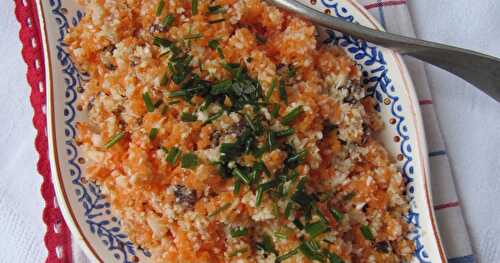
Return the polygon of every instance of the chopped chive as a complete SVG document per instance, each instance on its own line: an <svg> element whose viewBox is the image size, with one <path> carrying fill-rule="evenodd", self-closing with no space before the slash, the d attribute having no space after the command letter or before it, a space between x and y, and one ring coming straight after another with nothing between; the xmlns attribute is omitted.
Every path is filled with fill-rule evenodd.
<svg viewBox="0 0 500 263"><path fill-rule="evenodd" d="M328 258L330 263L345 263L345 262L341 257L336 254L332 252L328 252L327 255L328 253Z"/></svg>
<svg viewBox="0 0 500 263"><path fill-rule="evenodd" d="M175 91L171 93L170 92L170 97L183 97L189 94L188 93L186 90L177 90L179 91Z"/></svg>
<svg viewBox="0 0 500 263"><path fill-rule="evenodd" d="M205 122L205 123L209 123L217 119L222 116L224 111L222 110L220 110L220 111L208 117L208 118Z"/></svg>
<svg viewBox="0 0 500 263"><path fill-rule="evenodd" d="M169 150L167 155L166 157L166 161L172 165L175 165L179 156L180 156L181 152L177 147L174 147Z"/></svg>
<svg viewBox="0 0 500 263"><path fill-rule="evenodd" d="M342 220L344 216L344 214L338 210L332 207L329 210L331 214L335 219L336 221L340 223Z"/></svg>
<svg viewBox="0 0 500 263"><path fill-rule="evenodd" d="M310 237L310 238L314 238L319 235L327 231L328 231L329 227L323 222L321 221L317 221L317 222L306 224L305 229L305 230Z"/></svg>
<svg viewBox="0 0 500 263"><path fill-rule="evenodd" d="M256 192L256 198L255 205L257 208L260 204L262 200L263 191L262 187L259 187Z"/></svg>
<svg viewBox="0 0 500 263"><path fill-rule="evenodd" d="M290 229L292 228L285 226L283 226L279 228L279 230L274 233L274 234L276 238L285 240L289 238L287 237L293 234L293 229Z"/></svg>
<svg viewBox="0 0 500 263"><path fill-rule="evenodd" d="M168 83L169 77L167 72L165 72L162 77L160 81L160 85L163 86L167 85Z"/></svg>
<svg viewBox="0 0 500 263"><path fill-rule="evenodd" d="M218 14L226 12L226 10L221 7L223 6L219 5L214 5L216 6L209 6L208 8L208 12L211 14Z"/></svg>
<svg viewBox="0 0 500 263"><path fill-rule="evenodd" d="M272 112L271 113L271 117L274 119L278 116L280 108L280 105L278 103L274 103L273 106Z"/></svg>
<svg viewBox="0 0 500 263"><path fill-rule="evenodd" d="M170 40L163 38L155 36L153 42L153 44L159 47L171 47L173 43Z"/></svg>
<svg viewBox="0 0 500 263"><path fill-rule="evenodd" d="M193 122L197 121L197 116L191 113L187 112L183 112L181 115L181 120L184 122Z"/></svg>
<svg viewBox="0 0 500 263"><path fill-rule="evenodd" d="M143 95L143 99L148 112L153 112L155 109L154 105L149 94L149 92L145 92Z"/></svg>
<svg viewBox="0 0 500 263"><path fill-rule="evenodd" d="M231 228L230 231L231 237L236 238L247 235L248 233L248 229L244 227L237 227L235 228Z"/></svg>
<svg viewBox="0 0 500 263"><path fill-rule="evenodd" d="M166 154L168 153L168 149L166 147L162 146L160 147L162 151Z"/></svg>
<svg viewBox="0 0 500 263"><path fill-rule="evenodd" d="M224 55L222 49L221 50L219 42L217 39L213 39L208 42L208 46L216 51L222 59L224 59Z"/></svg>
<svg viewBox="0 0 500 263"><path fill-rule="evenodd" d="M222 19L211 20L207 22L210 24L214 24L219 23L225 21L225 18L220 18Z"/></svg>
<svg viewBox="0 0 500 263"><path fill-rule="evenodd" d="M185 154L184 154L181 159L181 164L182 168L191 169L193 169L197 167L199 163L199 162L198 158L196 154L192 152L190 152Z"/></svg>
<svg viewBox="0 0 500 263"><path fill-rule="evenodd" d="M285 214L286 219L288 219L291 215L293 208L293 204L292 202L288 202L284 212Z"/></svg>
<svg viewBox="0 0 500 263"><path fill-rule="evenodd" d="M299 164L304 161L307 155L307 150L303 149L305 150L300 151L293 155L288 157L285 161L285 164L288 165L292 166L293 165Z"/></svg>
<svg viewBox="0 0 500 263"><path fill-rule="evenodd" d="M251 121L251 117L247 114L245 112L244 116L245 120L250 128L251 128L251 130L255 132L256 130L257 132L257 130L252 120Z"/></svg>
<svg viewBox="0 0 500 263"><path fill-rule="evenodd" d="M285 82L284 80L280 80L279 85L279 91L280 99L286 103L284 104L288 104L288 96L286 90Z"/></svg>
<svg viewBox="0 0 500 263"><path fill-rule="evenodd" d="M256 40L258 44L265 44L267 41L266 37L262 35L258 34L256 36Z"/></svg>
<svg viewBox="0 0 500 263"><path fill-rule="evenodd" d="M198 12L198 0L191 0L191 9L192 15L196 15Z"/></svg>
<svg viewBox="0 0 500 263"><path fill-rule="evenodd" d="M161 23L161 24L163 27L168 28L172 25L175 20L175 17L171 14L167 14L169 15L165 16Z"/></svg>
<svg viewBox="0 0 500 263"><path fill-rule="evenodd" d="M238 168L235 168L232 172L232 174L244 183L248 185L251 183L251 179L249 175L246 173L242 171Z"/></svg>
<svg viewBox="0 0 500 263"><path fill-rule="evenodd" d="M236 180L234 186L234 188L233 193L235 194L239 194L241 187L241 182L240 180Z"/></svg>
<svg viewBox="0 0 500 263"><path fill-rule="evenodd" d="M288 67L288 78L292 78L296 76L297 73L295 68L294 66L290 64Z"/></svg>
<svg viewBox="0 0 500 263"><path fill-rule="evenodd" d="M174 105L180 103L180 100L171 100L173 101L169 101L168 104L169 105Z"/></svg>
<svg viewBox="0 0 500 263"><path fill-rule="evenodd" d="M303 106L299 106L293 109L288 113L284 116L281 122L284 125L289 125L293 123L303 112Z"/></svg>
<svg viewBox="0 0 500 263"><path fill-rule="evenodd" d="M310 196L302 190L298 190L292 195L291 199L303 207L307 207L311 205L314 200L313 200L311 196Z"/></svg>
<svg viewBox="0 0 500 263"><path fill-rule="evenodd" d="M194 34L190 34L184 37L185 40L190 40L199 39L203 37L203 34L201 33L196 33Z"/></svg>
<svg viewBox="0 0 500 263"><path fill-rule="evenodd" d="M292 249L294 250L289 251L286 253L278 257L277 257L275 262L279 263L286 260L287 259L291 258L292 257L298 253L298 250L296 249Z"/></svg>
<svg viewBox="0 0 500 263"><path fill-rule="evenodd" d="M270 131L267 133L266 142L268 149L268 151L271 151L275 149L277 145L276 144L276 136L275 132L271 131Z"/></svg>
<svg viewBox="0 0 500 263"><path fill-rule="evenodd" d="M277 254L272 238L268 234L264 234L263 237L262 242L259 242L256 244L258 249L260 249L266 252L271 253Z"/></svg>
<svg viewBox="0 0 500 263"><path fill-rule="evenodd" d="M120 131L112 136L109 140L104 146L108 149L110 148L118 142L124 137L124 133Z"/></svg>
<svg viewBox="0 0 500 263"><path fill-rule="evenodd" d="M276 132L276 136L281 137L286 137L291 135L295 133L295 130L293 128L289 128L281 131Z"/></svg>
<svg viewBox="0 0 500 263"><path fill-rule="evenodd" d="M297 229L301 230L304 229L304 225L302 223L299 218L295 218L292 222L297 228Z"/></svg>
<svg viewBox="0 0 500 263"><path fill-rule="evenodd" d="M264 101L266 104L270 102L269 101L277 85L277 81L278 80L274 79L271 85L271 87L266 94L266 95L264 99Z"/></svg>
<svg viewBox="0 0 500 263"><path fill-rule="evenodd" d="M265 192L275 187L279 184L279 181L277 180L271 180L261 184L260 183L259 188L260 188Z"/></svg>
<svg viewBox="0 0 500 263"><path fill-rule="evenodd" d="M279 232L281 231L276 231L274 234L274 235L277 239L286 240L288 239L288 235L285 233Z"/></svg>
<svg viewBox="0 0 500 263"><path fill-rule="evenodd" d="M165 4L164 0L160 0L156 10L156 16L160 16L164 8Z"/></svg>
<svg viewBox="0 0 500 263"><path fill-rule="evenodd" d="M248 251L248 248L244 247L245 248L237 249L235 250L228 254L230 255L228 255L230 258L236 256L241 253L244 253Z"/></svg>
<svg viewBox="0 0 500 263"><path fill-rule="evenodd" d="M150 140L154 140L158 134L159 130L158 128L152 128L149 134L149 136Z"/></svg>
<svg viewBox="0 0 500 263"><path fill-rule="evenodd" d="M310 241L305 241L300 244L298 248L306 257L312 260L317 260L321 262L325 261L324 260L324 256L319 250L320 248L318 243L314 240L308 240Z"/></svg>
<svg viewBox="0 0 500 263"><path fill-rule="evenodd" d="M375 239L371 230L368 225L362 225L360 228L360 229L362 233L365 238L366 239L370 241L374 241Z"/></svg>
<svg viewBox="0 0 500 263"><path fill-rule="evenodd" d="M211 218L222 212L227 209L231 206L231 203L225 203L224 205L218 208L209 214L208 213L208 218Z"/></svg>

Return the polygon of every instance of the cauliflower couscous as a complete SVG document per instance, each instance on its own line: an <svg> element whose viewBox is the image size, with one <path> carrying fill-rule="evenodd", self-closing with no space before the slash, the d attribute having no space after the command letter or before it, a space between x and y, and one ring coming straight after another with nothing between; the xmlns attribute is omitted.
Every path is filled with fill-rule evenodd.
<svg viewBox="0 0 500 263"><path fill-rule="evenodd" d="M135 244L150 251L154 262L409 262L415 246L407 237L411 227L404 218L409 208L402 176L382 144L373 138L384 126L374 108L375 103L362 86L360 69L340 48L319 45L315 27L310 23L278 9L260 0L80 0L86 14L78 25L71 29L65 40L73 60L89 77L79 98L79 109L88 113L88 120L77 124L78 134L76 140L86 159L86 178L98 184L118 216L124 230Z"/></svg>

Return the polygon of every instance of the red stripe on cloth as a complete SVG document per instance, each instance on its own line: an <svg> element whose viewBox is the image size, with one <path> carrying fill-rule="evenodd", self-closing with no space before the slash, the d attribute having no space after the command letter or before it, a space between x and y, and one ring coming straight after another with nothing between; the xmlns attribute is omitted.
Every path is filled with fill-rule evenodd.
<svg viewBox="0 0 500 263"><path fill-rule="evenodd" d="M420 100L419 103L421 105L428 105L433 104L433 101L430 99L422 99L424 100Z"/></svg>
<svg viewBox="0 0 500 263"><path fill-rule="evenodd" d="M35 0L16 0L15 15L21 26L19 34L20 39L23 45L22 52L22 56L27 66L27 80L31 88L30 100L34 112L33 123L37 131L35 142L35 147L38 153L39 157L37 164L37 170L43 177L41 192L45 202L45 207L43 211L42 218L47 227L44 238L44 242L47 249L47 254L46 263L68 263L72 262L71 235L70 231L65 223L61 212L56 203L54 186L51 180L51 174L48 156L48 142L46 134L47 122L44 110L46 97L45 78L44 62L39 19L37 13ZM32 45L36 42L36 46Z"/></svg>
<svg viewBox="0 0 500 263"><path fill-rule="evenodd" d="M441 210L454 207L458 207L459 206L459 202L449 202L451 203L447 203L436 205L434 206L435 210Z"/></svg>
<svg viewBox="0 0 500 263"><path fill-rule="evenodd" d="M387 6L392 6L405 4L408 2L405 0L394 0L392 1L384 1L371 4L370 4L363 6L367 9L370 9L382 7Z"/></svg>

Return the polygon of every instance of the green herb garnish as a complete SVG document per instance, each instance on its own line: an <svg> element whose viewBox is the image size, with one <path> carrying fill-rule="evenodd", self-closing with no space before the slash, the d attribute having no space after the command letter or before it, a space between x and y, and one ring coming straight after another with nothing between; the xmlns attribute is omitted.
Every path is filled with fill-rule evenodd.
<svg viewBox="0 0 500 263"><path fill-rule="evenodd" d="M161 23L162 26L166 28L167 28L171 27L175 20L175 19L174 15L170 14L166 15L168 16L165 16Z"/></svg>
<svg viewBox="0 0 500 263"><path fill-rule="evenodd" d="M183 112L181 115L181 120L184 122L193 122L197 121L197 116L191 113L187 112Z"/></svg>
<svg viewBox="0 0 500 263"><path fill-rule="evenodd" d="M211 218L222 212L227 209L231 206L231 203L227 203L222 206L218 208L214 211L212 213L208 214L208 218Z"/></svg>
<svg viewBox="0 0 500 263"><path fill-rule="evenodd" d="M274 103L273 106L273 108L271 112L271 116L274 120L277 116L278 117L279 112L280 108L280 105L278 103Z"/></svg>
<svg viewBox="0 0 500 263"><path fill-rule="evenodd" d="M370 241L374 241L375 239L371 230L368 225L362 225L360 228L360 229L362 233L365 238L366 239Z"/></svg>
<svg viewBox="0 0 500 263"><path fill-rule="evenodd" d="M332 252L329 252L327 253L328 257L330 263L345 263L345 262L341 257L336 254Z"/></svg>
<svg viewBox="0 0 500 263"><path fill-rule="evenodd" d="M199 163L199 161L197 155L194 153L190 152L183 155L181 159L181 164L182 168L191 169L193 169L197 167Z"/></svg>
<svg viewBox="0 0 500 263"><path fill-rule="evenodd" d="M168 152L167 157L166 155L166 160L169 164L174 165L176 164L177 160L181 153L180 149L179 149L176 147L172 147Z"/></svg>
<svg viewBox="0 0 500 263"><path fill-rule="evenodd" d="M225 21L225 18L219 18L221 19L211 20L207 22L210 24L214 24L219 23Z"/></svg>
<svg viewBox="0 0 500 263"><path fill-rule="evenodd" d="M208 9L208 13L211 14L218 14L226 12L226 10L221 7L223 6L219 5L214 5L216 6L209 6Z"/></svg>
<svg viewBox="0 0 500 263"><path fill-rule="evenodd" d="M163 86L167 85L169 80L169 76L167 72L165 72L162 77L160 81L160 85Z"/></svg>
<svg viewBox="0 0 500 263"><path fill-rule="evenodd" d="M321 253L320 248L320 247L317 241L313 240L308 240L310 241L305 241L300 244L298 248L303 255L312 260L317 260L321 262L324 260L325 255Z"/></svg>
<svg viewBox="0 0 500 263"><path fill-rule="evenodd" d="M248 229L244 227L237 227L235 228L231 228L230 231L231 237L236 238L247 235L248 233Z"/></svg>
<svg viewBox="0 0 500 263"><path fill-rule="evenodd" d="M279 83L279 91L280 99L286 103L284 104L288 104L288 96L286 90L285 82L284 80L280 80Z"/></svg>
<svg viewBox="0 0 500 263"><path fill-rule="evenodd" d="M199 39L203 37L203 34L201 33L193 33L195 34L190 34L184 37L185 40L190 40Z"/></svg>
<svg viewBox="0 0 500 263"><path fill-rule="evenodd" d="M303 112L303 106L299 106L293 109L288 113L284 116L281 122L284 125L289 125L293 123Z"/></svg>
<svg viewBox="0 0 500 263"><path fill-rule="evenodd" d="M257 248L262 250L268 253L272 253L277 254L272 238L268 234L264 234L262 238L262 242L257 242L256 244Z"/></svg>
<svg viewBox="0 0 500 263"><path fill-rule="evenodd" d="M207 123L210 123L215 120L222 116L224 112L225 111L221 110L220 111L208 117L209 118L205 121L205 125Z"/></svg>
<svg viewBox="0 0 500 263"><path fill-rule="evenodd" d="M159 47L162 47L169 48L174 44L170 40L163 38L155 36L153 40L153 44Z"/></svg>
<svg viewBox="0 0 500 263"><path fill-rule="evenodd" d="M292 128L290 128L280 131L276 132L276 136L281 137L286 137L294 134L295 132L296 131Z"/></svg>
<svg viewBox="0 0 500 263"><path fill-rule="evenodd" d="M264 99L264 101L266 104L270 102L269 101L273 93L276 88L276 87L278 84L276 79L274 79L269 90L268 90Z"/></svg>
<svg viewBox="0 0 500 263"><path fill-rule="evenodd" d="M104 146L108 149L110 148L118 142L124 137L124 133L120 131L112 136L109 140Z"/></svg>
<svg viewBox="0 0 500 263"><path fill-rule="evenodd" d="M149 136L150 140L154 140L158 134L159 130L158 128L152 128L149 134Z"/></svg>
<svg viewBox="0 0 500 263"><path fill-rule="evenodd" d="M251 183L251 179L249 175L244 171L238 168L235 168L232 173L233 175L244 183L248 185Z"/></svg>
<svg viewBox="0 0 500 263"><path fill-rule="evenodd" d="M336 221L340 223L342 220L344 216L344 214L338 210L332 207L329 210L331 214L335 219Z"/></svg>
<svg viewBox="0 0 500 263"><path fill-rule="evenodd" d="M286 253L278 257L277 257L275 262L279 263L294 256L294 255L298 254L298 249L294 249L290 251L289 251Z"/></svg>
<svg viewBox="0 0 500 263"><path fill-rule="evenodd" d="M316 221L318 222L310 223L305 225L305 230L308 234L310 238L314 238L319 235L329 230L329 228L325 223L321 221Z"/></svg>
<svg viewBox="0 0 500 263"><path fill-rule="evenodd" d="M156 10L156 16L160 16L164 8L165 4L164 0L160 0Z"/></svg>
<svg viewBox="0 0 500 263"><path fill-rule="evenodd" d="M154 105L151 98L149 94L149 92L145 92L143 95L143 99L148 112L153 112L155 109Z"/></svg>
<svg viewBox="0 0 500 263"><path fill-rule="evenodd" d="M224 55L222 49L220 48L220 44L218 40L217 39L213 39L208 42L208 46L217 52L222 59L224 59Z"/></svg>
<svg viewBox="0 0 500 263"><path fill-rule="evenodd" d="M198 12L198 0L191 0L191 9L192 15L196 15Z"/></svg>

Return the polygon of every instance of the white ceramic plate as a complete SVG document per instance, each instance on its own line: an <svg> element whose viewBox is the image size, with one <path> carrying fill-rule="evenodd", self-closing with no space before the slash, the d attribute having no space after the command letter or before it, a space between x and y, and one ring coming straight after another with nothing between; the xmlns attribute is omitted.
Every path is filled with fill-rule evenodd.
<svg viewBox="0 0 500 263"><path fill-rule="evenodd" d="M97 187L82 180L84 172L81 163L79 150L74 141L76 122L85 118L84 114L74 107L80 85L85 77L79 73L66 52L66 48L62 40L68 29L77 24L83 15L75 0L38 0L38 8L45 54L45 64L47 75L47 101L48 133L52 175L60 207L67 223L73 234L89 257L95 261L110 262L129 262L137 255L143 262L147 262L148 252L137 249L120 229L119 219L113 216L109 206ZM371 89L377 101L381 115L386 124L386 128L380 136L381 140L396 159L407 181L407 194L410 199L411 210L407 216L408 220L416 226L410 237L416 244L416 251L412 262L446 262L433 212L429 186L429 171L425 136L418 102L410 76L400 56L389 50L371 45L336 32L329 31L324 34L325 43L333 43L342 46L363 69L365 82ZM382 28L363 7L351 0L317 0L314 5L304 0L302 1L322 11L329 9L332 15L373 28Z"/></svg>

